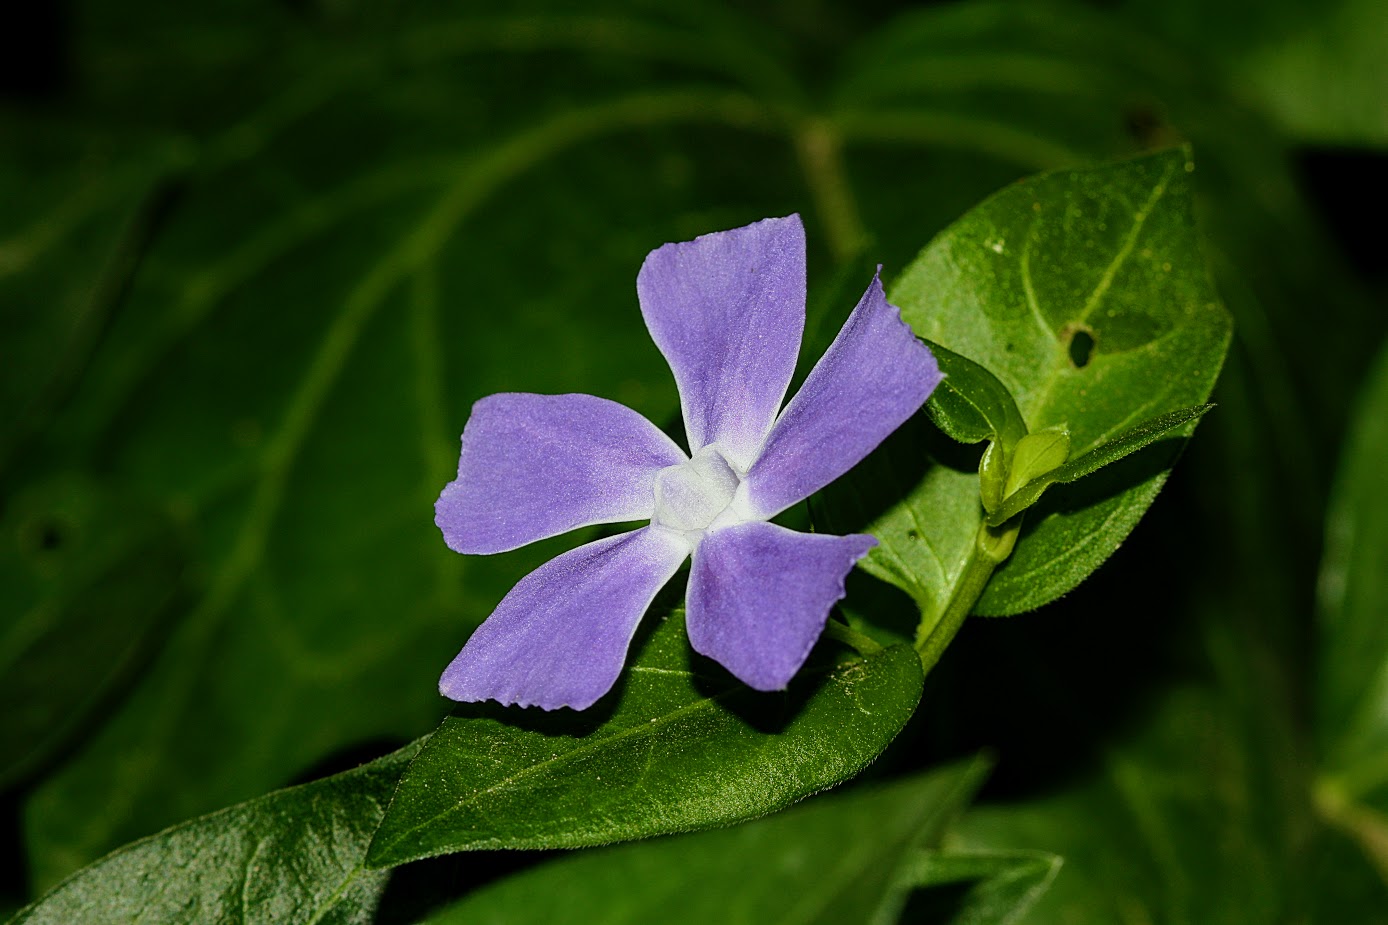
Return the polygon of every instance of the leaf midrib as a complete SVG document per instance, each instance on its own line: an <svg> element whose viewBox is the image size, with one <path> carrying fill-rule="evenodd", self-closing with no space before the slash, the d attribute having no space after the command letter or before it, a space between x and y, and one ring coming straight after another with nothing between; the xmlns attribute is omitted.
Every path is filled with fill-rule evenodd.
<svg viewBox="0 0 1388 925"><path fill-rule="evenodd" d="M463 813L476 801L495 793L544 770L559 767L618 742L644 734L652 736L678 719L712 707L726 698L744 689L739 685L734 685L715 695L697 700L645 723L636 723L612 735L591 741L585 740L578 746L559 755L526 766L486 788L456 801L445 809L426 817L382 844L388 848L392 848L424 829L440 821ZM827 682L834 682L842 668L836 667L824 673ZM403 858L390 862L394 864L403 863ZM368 864L372 860L368 852Z"/></svg>

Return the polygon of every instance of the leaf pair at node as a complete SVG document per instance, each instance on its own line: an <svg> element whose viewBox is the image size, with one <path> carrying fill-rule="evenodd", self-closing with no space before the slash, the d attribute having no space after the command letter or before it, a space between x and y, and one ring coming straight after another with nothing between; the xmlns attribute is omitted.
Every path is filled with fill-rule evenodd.
<svg viewBox="0 0 1388 925"><path fill-rule="evenodd" d="M1062 424L1030 433L1016 402L1004 384L984 366L934 343L928 343L946 377L926 404L926 412L941 431L958 442L970 444L988 441L979 466L979 489L988 527L1000 527L1034 505L1050 485L1075 481L1146 447L1207 413L1214 405L1209 403L1190 406L1148 419L1071 460L1070 432Z"/></svg>

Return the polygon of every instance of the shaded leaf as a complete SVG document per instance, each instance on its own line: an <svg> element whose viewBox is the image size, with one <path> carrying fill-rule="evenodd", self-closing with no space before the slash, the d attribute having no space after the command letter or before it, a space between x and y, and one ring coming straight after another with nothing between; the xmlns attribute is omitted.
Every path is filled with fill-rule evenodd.
<svg viewBox="0 0 1388 925"><path fill-rule="evenodd" d="M930 348L945 376L927 402L926 409L933 422L951 438L964 443L976 443L986 439L997 439L1010 448L1026 434L1026 426L1008 390L984 367L937 344L929 343Z"/></svg>
<svg viewBox="0 0 1388 925"><path fill-rule="evenodd" d="M143 499L127 495L77 474L50 477L9 501L0 520L0 790L36 772L79 737L94 716L111 707L134 672L158 645L158 631L184 591L187 555L183 539L170 519Z"/></svg>
<svg viewBox="0 0 1388 925"><path fill-rule="evenodd" d="M944 850L919 852L903 868L899 882L927 891L932 887L968 885L962 897L954 898L946 916L933 916L928 920L955 925L1011 925L1025 920L1026 913L1048 888L1060 870L1063 862L1060 857L1042 852L1004 852L969 854ZM920 921L922 917L909 914L902 921Z"/></svg>
<svg viewBox="0 0 1388 925"><path fill-rule="evenodd" d="M588 853L555 862L483 890L427 919L429 925L461 925L474 922L549 923L687 923L842 925L893 922L899 903L896 872L911 848L938 845L947 827L972 797L986 771L986 763L977 761L875 787L816 799L770 819L747 823L727 830L675 837Z"/></svg>
<svg viewBox="0 0 1388 925"><path fill-rule="evenodd" d="M384 867L448 852L488 848L578 847L717 826L769 813L856 775L886 747L913 713L921 693L920 660L908 646L895 646L875 655L802 670L786 693L757 694L690 649L679 612L660 621L616 691L588 711L541 714L497 707L465 708L444 722L406 772L372 846L369 863Z"/></svg>
<svg viewBox="0 0 1388 925"><path fill-rule="evenodd" d="M1229 4L1213 9L1205 3L1132 0L1125 5L1138 21L1145 20L1183 44L1203 51L1212 67L1223 72L1231 85L1275 118L1294 136L1320 144L1388 145L1388 113L1382 103L1388 90L1388 69L1384 65L1388 44L1388 8L1375 0L1333 0L1312 5L1292 0Z"/></svg>
<svg viewBox="0 0 1388 925"><path fill-rule="evenodd" d="M1317 713L1322 779L1318 794L1321 810L1353 836L1388 880L1388 481L1388 353L1385 349L1366 385L1346 447L1327 523L1326 549L1319 587L1319 655L1317 681Z"/></svg>
<svg viewBox="0 0 1388 925"><path fill-rule="evenodd" d="M369 923L387 874L363 869L362 862L370 838L399 775L418 746L414 745L350 772L285 790L191 821L129 845L79 871L11 920L11 925L71 924L110 925L217 922L235 925L286 923Z"/></svg>
<svg viewBox="0 0 1388 925"><path fill-rule="evenodd" d="M1166 696L1141 731L1106 749L1093 771L1053 794L1022 802L981 804L963 818L949 846L951 852L1036 850L1064 857L1064 866L1024 920L1029 925L1097 925L1121 921L1250 923L1276 921L1295 904L1304 876L1283 853L1279 815L1286 810L1268 799L1268 777L1281 771L1250 761L1248 734L1232 706L1209 689L1191 686Z"/></svg>
<svg viewBox="0 0 1388 925"><path fill-rule="evenodd" d="M105 11L114 21L90 35L102 64L93 79L113 112L130 108L198 141L185 186L145 249L72 394L28 445L4 494L24 494L30 474L71 465L171 512L188 530L198 593L169 622L158 657L71 763L32 792L23 810L32 877L43 888L118 845L189 817L284 785L331 752L380 737L409 738L433 728L445 706L435 690L440 667L520 576L581 535L497 557L459 557L445 549L432 522L431 502L456 470L457 442L471 402L493 391L587 392L622 401L658 422L678 413L671 375L642 325L633 285L642 258L653 246L801 207L798 179L766 183L758 108L721 78L726 58L693 63L703 79L661 76L671 53L689 63L696 38L646 43L651 31L575 23L575 16L474 18L453 10L412 12L397 30L336 31L304 20L284 29L287 11L260 7L255 15L207 14L237 21L213 56L202 45L204 21L193 11ZM711 178L693 152L705 143L722 152L730 136L749 151L732 175ZM163 597L123 601L112 628L158 615ZM582 67L536 67L529 51L566 47ZM525 85L524 106L492 106L482 89ZM127 46L151 50L124 71L106 55ZM79 161L81 150L62 145L54 155ZM632 69L608 72L615 57Z"/></svg>

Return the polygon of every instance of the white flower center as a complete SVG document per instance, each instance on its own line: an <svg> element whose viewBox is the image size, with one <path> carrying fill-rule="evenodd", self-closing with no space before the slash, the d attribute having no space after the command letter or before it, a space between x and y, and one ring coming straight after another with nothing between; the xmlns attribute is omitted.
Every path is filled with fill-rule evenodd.
<svg viewBox="0 0 1388 925"><path fill-rule="evenodd" d="M651 523L682 533L692 544L696 544L706 530L717 521L719 526L748 519L739 512L740 506L734 503L741 480L739 474L713 446L701 450L689 461L660 470L655 479L655 510Z"/></svg>

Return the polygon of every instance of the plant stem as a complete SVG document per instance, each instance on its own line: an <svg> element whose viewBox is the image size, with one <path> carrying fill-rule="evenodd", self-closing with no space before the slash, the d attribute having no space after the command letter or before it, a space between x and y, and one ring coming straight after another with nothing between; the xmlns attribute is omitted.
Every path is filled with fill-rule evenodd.
<svg viewBox="0 0 1388 925"><path fill-rule="evenodd" d="M824 632L825 635L848 646L864 656L869 656L882 651L883 647L874 640L845 623L831 618L827 621Z"/></svg>
<svg viewBox="0 0 1388 925"><path fill-rule="evenodd" d="M930 624L923 620L918 630L915 647L921 657L923 672L928 673L938 661L979 599L996 569L1011 553L1021 526L1021 517L1019 516L998 527L990 527L985 523L981 524L972 550L946 607L938 619Z"/></svg>
<svg viewBox="0 0 1388 925"><path fill-rule="evenodd" d="M809 118L795 131L793 139L802 170L824 227L834 258L842 263L863 251L867 236L857 210L842 159L841 140L833 126L823 119Z"/></svg>

